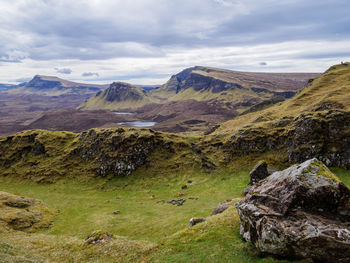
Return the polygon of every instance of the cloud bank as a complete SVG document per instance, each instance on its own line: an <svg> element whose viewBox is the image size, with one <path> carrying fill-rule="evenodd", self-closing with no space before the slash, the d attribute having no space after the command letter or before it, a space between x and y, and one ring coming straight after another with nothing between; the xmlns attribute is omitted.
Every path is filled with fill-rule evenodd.
<svg viewBox="0 0 350 263"><path fill-rule="evenodd" d="M350 4L349 0L321 0L315 1L293 0L177 0L170 1L156 0L113 1L109 0L78 0L74 1L62 0L1 0L0 17L0 81L4 82L37 74L67 74L71 79L82 80L92 77L83 73L100 72L92 76L102 81L126 77L133 81L159 82L184 67L202 64L232 69L256 71L263 69L269 71L324 71L330 64L345 60L350 60L349 42ZM266 65L259 64L262 60ZM60 65L57 71L56 65Z"/></svg>

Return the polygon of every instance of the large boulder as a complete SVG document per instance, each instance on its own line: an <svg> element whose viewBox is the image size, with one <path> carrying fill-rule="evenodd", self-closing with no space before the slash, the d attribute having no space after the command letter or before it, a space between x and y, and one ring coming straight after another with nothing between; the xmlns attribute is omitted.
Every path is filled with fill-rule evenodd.
<svg viewBox="0 0 350 263"><path fill-rule="evenodd" d="M236 205L241 221L240 233L244 240L251 242L260 252L290 258L310 258L323 262L350 262L350 190L321 162L316 159L311 159L299 165L295 165L283 171L274 173L251 187L247 195L240 201Z"/></svg>

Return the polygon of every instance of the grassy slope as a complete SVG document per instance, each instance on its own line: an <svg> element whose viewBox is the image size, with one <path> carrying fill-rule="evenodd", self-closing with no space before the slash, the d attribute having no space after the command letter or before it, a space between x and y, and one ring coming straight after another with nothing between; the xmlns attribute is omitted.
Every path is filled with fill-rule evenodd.
<svg viewBox="0 0 350 263"><path fill-rule="evenodd" d="M118 259L118 262L285 262L268 258L260 258L253 251L248 243L242 242L239 233L239 218L234 207L222 214L208 218L207 222L191 228L187 228L189 218L209 215L219 202L228 199L239 200L241 191L248 183L248 171L223 171L211 174L195 171L186 173L146 174L144 169L140 168L132 177L109 179L98 179L82 183L78 181L63 181L50 185L41 185L23 180L1 177L0 182L1 190L39 199L52 208L60 210L51 228L36 234L27 234L20 232L3 232L0 236L0 257L9 259L6 262L22 257L38 262L46 260L54 262L112 262ZM104 229L117 236L114 241L105 245L83 246L83 239L95 229ZM186 198L193 196L199 200L187 200L180 208L167 203L157 203L157 201L175 199L182 195ZM336 168L335 173L350 187L350 172ZM121 214L113 215L114 209L119 209ZM188 184L189 189L181 190L183 184ZM191 184L187 183L189 179L193 181Z"/></svg>
<svg viewBox="0 0 350 263"><path fill-rule="evenodd" d="M214 132L213 135L231 134L246 126L255 127L266 127L274 121L281 118L286 117L294 118L303 113L314 111L323 104L328 103L334 104L336 108L341 108L345 110L350 110L350 87L349 83L350 75L350 63L342 65L337 65L333 66L323 74L318 77L308 86L302 90L294 97L264 110L247 114L221 124L221 127Z"/></svg>
<svg viewBox="0 0 350 263"><path fill-rule="evenodd" d="M242 85L245 89L237 89L214 93L213 94L212 89L196 91L192 88L181 90L177 95L174 91L168 92L168 83L164 84L160 89L156 89L150 92L140 100L127 100L119 102L115 101L111 102L104 100L103 96L97 96L93 97L86 102L79 106L79 108L94 109L106 109L110 110L135 109L151 103L165 103L171 101L182 101L192 99L200 101L219 100L224 105L227 103L238 103L249 99L258 97L263 100L273 97L271 93L262 92L258 94L250 88L264 88L273 91L281 92L284 91L296 91L304 86L308 79L317 76L317 74L309 73L259 73L241 72L215 68L203 67L196 67L190 72L214 79L230 83ZM250 107L246 106L239 110L242 112Z"/></svg>

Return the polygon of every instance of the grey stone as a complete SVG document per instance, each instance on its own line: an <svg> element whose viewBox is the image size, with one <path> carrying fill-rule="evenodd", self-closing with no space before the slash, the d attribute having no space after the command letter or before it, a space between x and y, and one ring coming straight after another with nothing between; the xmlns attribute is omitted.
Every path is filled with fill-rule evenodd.
<svg viewBox="0 0 350 263"><path fill-rule="evenodd" d="M276 172L253 186L246 196L236 204L241 222L240 233L245 241L250 241L260 252L280 256L292 258L310 258L322 262L350 262L350 190L321 162L316 159L311 159L299 165L295 165L281 172Z"/></svg>

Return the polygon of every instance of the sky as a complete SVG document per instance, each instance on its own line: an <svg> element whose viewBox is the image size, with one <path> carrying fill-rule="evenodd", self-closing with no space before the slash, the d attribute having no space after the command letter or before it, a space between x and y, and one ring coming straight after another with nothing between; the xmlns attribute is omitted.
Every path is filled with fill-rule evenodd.
<svg viewBox="0 0 350 263"><path fill-rule="evenodd" d="M44 75L52 75L73 81L97 83L110 83L114 81L123 81L135 84L164 84L170 76L188 67L200 65L243 71L268 72L322 72L332 65L344 61L350 61L350 0L344 0L129 0L0 0L0 83L13 83L27 81L37 74Z"/></svg>

